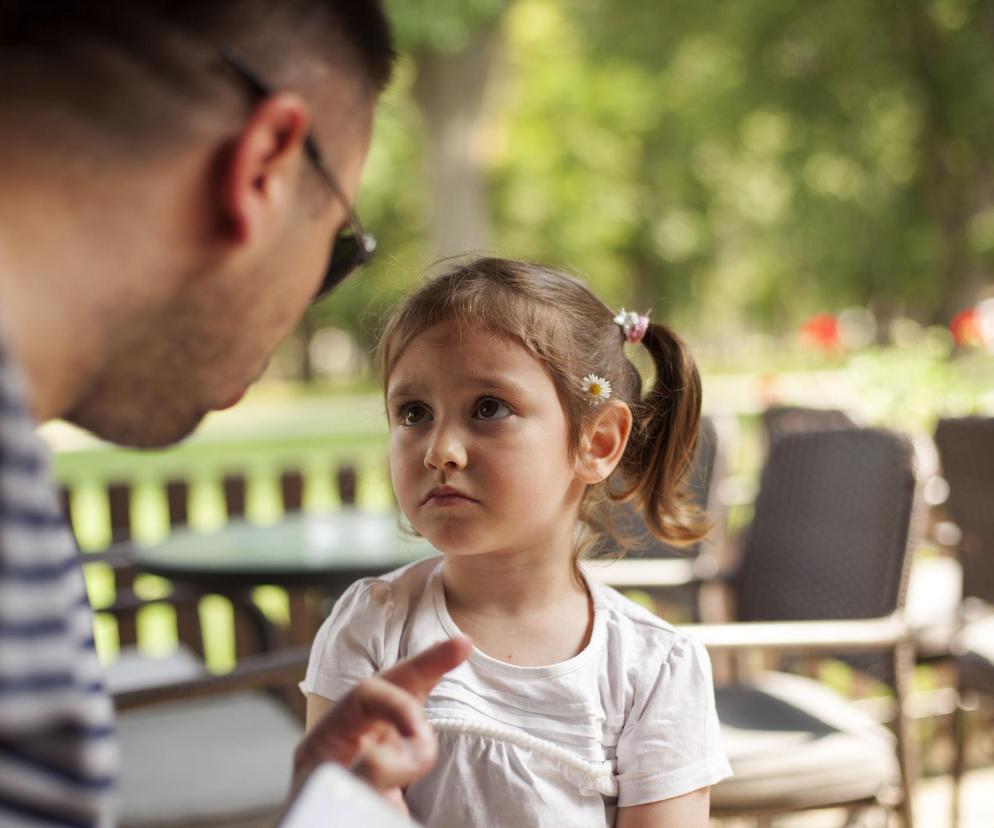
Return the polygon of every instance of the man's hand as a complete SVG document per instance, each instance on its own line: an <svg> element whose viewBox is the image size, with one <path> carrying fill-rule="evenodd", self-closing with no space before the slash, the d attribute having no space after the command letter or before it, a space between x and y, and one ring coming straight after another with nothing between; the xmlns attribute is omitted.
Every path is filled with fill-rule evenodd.
<svg viewBox="0 0 994 828"><path fill-rule="evenodd" d="M349 767L380 791L406 786L426 773L436 760L437 742L422 708L428 694L443 675L463 662L471 652L472 644L466 638L454 638L439 644L377 675L361 682L333 706L307 733L296 750L294 760L294 791L298 788L317 765L330 761Z"/></svg>

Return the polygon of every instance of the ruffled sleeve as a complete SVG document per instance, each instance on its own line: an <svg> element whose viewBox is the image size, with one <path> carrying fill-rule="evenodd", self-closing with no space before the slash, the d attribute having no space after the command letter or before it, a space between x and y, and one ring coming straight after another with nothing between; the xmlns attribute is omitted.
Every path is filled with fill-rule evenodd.
<svg viewBox="0 0 994 828"><path fill-rule="evenodd" d="M386 666L386 642L394 615L394 600L390 584L377 579L363 579L353 584L339 599L319 630L312 647L307 672L299 686L305 694L315 694L331 700L338 700L360 681L373 675Z"/></svg>
<svg viewBox="0 0 994 828"><path fill-rule="evenodd" d="M678 634L664 660L641 671L632 707L619 741L617 751L617 764L619 807L633 806L676 797L713 784L730 775L731 770L721 746L709 657L703 646L685 634Z"/></svg>

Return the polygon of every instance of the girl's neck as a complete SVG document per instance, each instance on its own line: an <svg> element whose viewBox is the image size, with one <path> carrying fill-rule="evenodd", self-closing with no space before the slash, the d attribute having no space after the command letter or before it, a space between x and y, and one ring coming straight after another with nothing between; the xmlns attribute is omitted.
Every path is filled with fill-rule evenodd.
<svg viewBox="0 0 994 828"><path fill-rule="evenodd" d="M575 571L568 548L558 551L538 547L526 550L508 551L462 556L446 556L443 567L443 580L450 609L492 616L519 616L523 613L540 611L587 594L585 587Z"/></svg>
<svg viewBox="0 0 994 828"><path fill-rule="evenodd" d="M592 634L594 618L593 603L582 580L574 572L569 555L495 553L446 558L442 573L448 612L461 631L473 640L478 649L499 660L520 666L543 666L560 663L576 655L586 647Z"/></svg>

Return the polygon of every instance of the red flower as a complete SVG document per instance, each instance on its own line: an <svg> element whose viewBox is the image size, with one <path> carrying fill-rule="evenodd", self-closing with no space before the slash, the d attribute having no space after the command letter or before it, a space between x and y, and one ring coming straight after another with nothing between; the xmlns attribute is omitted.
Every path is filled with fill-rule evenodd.
<svg viewBox="0 0 994 828"><path fill-rule="evenodd" d="M828 351L838 350L841 346L840 328L838 320L834 315L827 313L820 313L811 317L802 324L799 332L802 339L805 343L819 350Z"/></svg>
<svg viewBox="0 0 994 828"><path fill-rule="evenodd" d="M983 339L981 333L978 314L976 308L969 308L956 314L949 326L954 339L957 345L975 347L983 344Z"/></svg>

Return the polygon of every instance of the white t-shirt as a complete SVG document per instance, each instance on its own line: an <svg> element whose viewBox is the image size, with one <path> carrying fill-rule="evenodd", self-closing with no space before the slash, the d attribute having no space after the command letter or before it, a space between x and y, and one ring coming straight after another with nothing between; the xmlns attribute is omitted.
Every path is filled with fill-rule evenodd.
<svg viewBox="0 0 994 828"><path fill-rule="evenodd" d="M675 797L715 783L731 774L720 744L709 659L703 646L610 588L588 581L595 612L590 643L577 655L556 665L520 668L475 650L467 661L441 679L429 697L425 708L439 739L439 759L428 775L408 788L405 797L413 816L430 828L528 828L532 826L613 826L617 806L632 806ZM412 564L382 577L358 580L340 599L316 637L302 691L337 701L360 680L459 632L446 608L439 556Z"/></svg>

